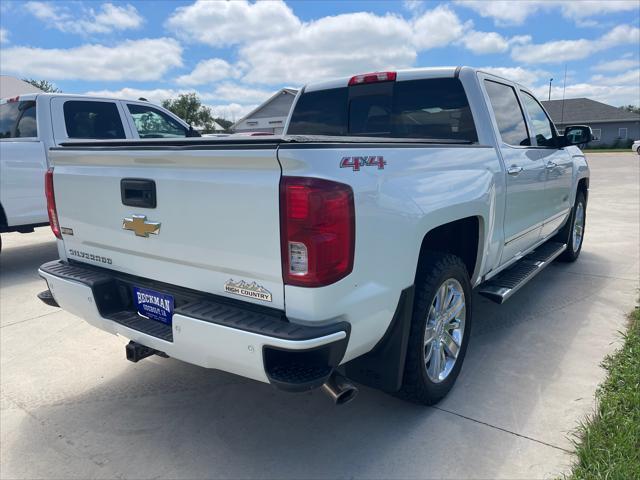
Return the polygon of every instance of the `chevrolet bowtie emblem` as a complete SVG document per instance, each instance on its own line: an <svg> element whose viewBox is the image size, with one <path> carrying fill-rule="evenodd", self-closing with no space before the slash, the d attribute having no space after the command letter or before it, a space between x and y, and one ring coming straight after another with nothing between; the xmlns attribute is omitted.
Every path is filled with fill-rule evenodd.
<svg viewBox="0 0 640 480"><path fill-rule="evenodd" d="M146 215L132 215L132 218L124 218L122 226L123 229L133 231L136 236L147 237L151 234L157 235L159 232L161 224L158 222L148 222Z"/></svg>

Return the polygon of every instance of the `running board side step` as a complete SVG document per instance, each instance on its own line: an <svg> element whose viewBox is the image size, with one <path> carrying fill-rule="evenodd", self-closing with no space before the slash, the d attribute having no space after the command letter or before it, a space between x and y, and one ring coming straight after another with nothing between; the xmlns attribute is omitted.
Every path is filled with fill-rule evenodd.
<svg viewBox="0 0 640 480"><path fill-rule="evenodd" d="M480 286L478 290L478 293L497 303L502 304L547 266L567 248L566 244L555 242L548 242L543 244L517 262L512 266L501 272Z"/></svg>

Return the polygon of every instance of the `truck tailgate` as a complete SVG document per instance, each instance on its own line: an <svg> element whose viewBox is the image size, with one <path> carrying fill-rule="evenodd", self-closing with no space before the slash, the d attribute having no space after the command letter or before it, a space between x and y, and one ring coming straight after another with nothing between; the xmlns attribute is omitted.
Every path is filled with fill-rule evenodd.
<svg viewBox="0 0 640 480"><path fill-rule="evenodd" d="M278 308L284 308L279 225L279 181L281 172L276 153L276 144L234 145L199 147L68 147L52 149L51 158L54 168L54 189L59 222L63 232L64 249L68 258L174 285ZM148 180L139 185L155 184L156 208L124 205L132 201L123 199L122 179L135 186L135 180Z"/></svg>

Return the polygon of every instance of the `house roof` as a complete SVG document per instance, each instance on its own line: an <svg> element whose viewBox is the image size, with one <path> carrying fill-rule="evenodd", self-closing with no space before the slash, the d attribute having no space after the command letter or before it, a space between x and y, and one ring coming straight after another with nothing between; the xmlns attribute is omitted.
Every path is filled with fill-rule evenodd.
<svg viewBox="0 0 640 480"><path fill-rule="evenodd" d="M564 112L563 109L563 100L542 101L543 105L555 123L562 124L601 123L627 121L640 121L640 115L600 102L586 98L564 99Z"/></svg>
<svg viewBox="0 0 640 480"><path fill-rule="evenodd" d="M254 115L274 100L279 97L283 93L291 94L294 98L298 91L299 90L292 88L282 88L276 92L270 97L265 101L233 124L230 128L232 131L235 127L248 118Z"/></svg>
<svg viewBox="0 0 640 480"><path fill-rule="evenodd" d="M21 95L32 93L42 93L42 91L29 83L12 76L0 75L0 98L10 98Z"/></svg>
<svg viewBox="0 0 640 480"><path fill-rule="evenodd" d="M211 125L214 131L224 131L225 129L219 123L214 120ZM203 125L191 125L194 129L199 131L204 129L206 127Z"/></svg>

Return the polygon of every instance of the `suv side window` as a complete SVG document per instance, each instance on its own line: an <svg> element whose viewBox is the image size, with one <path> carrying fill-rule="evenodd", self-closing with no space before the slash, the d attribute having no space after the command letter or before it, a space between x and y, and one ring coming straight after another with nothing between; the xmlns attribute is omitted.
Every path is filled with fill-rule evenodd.
<svg viewBox="0 0 640 480"><path fill-rule="evenodd" d="M124 139L126 138L120 115L116 104L112 102L92 101L83 101L69 100L64 103L64 115L67 134L69 138L104 139Z"/></svg>
<svg viewBox="0 0 640 480"><path fill-rule="evenodd" d="M10 102L0 105L0 138L28 138L37 137L36 106L36 101L22 101L18 102Z"/></svg>
<svg viewBox="0 0 640 480"><path fill-rule="evenodd" d="M165 138L186 137L188 132L186 128L168 115L154 108L147 106L135 104L126 104L129 110L140 138Z"/></svg>
<svg viewBox="0 0 640 480"><path fill-rule="evenodd" d="M557 144L554 134L554 127L547 115L536 99L525 91L521 91L524 104L526 110L532 123L533 132L538 146L556 148Z"/></svg>
<svg viewBox="0 0 640 480"><path fill-rule="evenodd" d="M489 97L492 108L501 137L506 144L520 146L529 146L531 144L522 109L521 108L514 89L510 86L489 80L485 80L485 87Z"/></svg>

